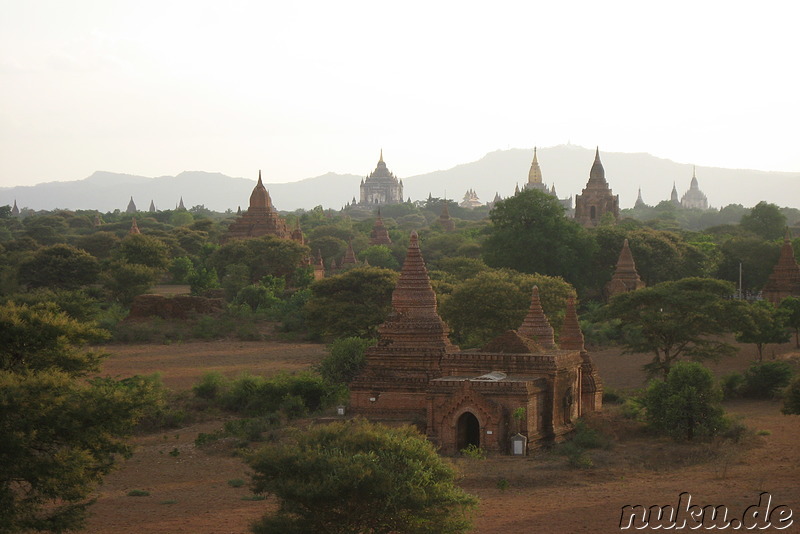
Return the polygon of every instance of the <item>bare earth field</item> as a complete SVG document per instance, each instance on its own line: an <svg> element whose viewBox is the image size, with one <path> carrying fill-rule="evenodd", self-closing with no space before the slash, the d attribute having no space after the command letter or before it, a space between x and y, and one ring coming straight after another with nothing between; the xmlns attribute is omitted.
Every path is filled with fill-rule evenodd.
<svg viewBox="0 0 800 534"><path fill-rule="evenodd" d="M795 524L782 532L800 532L800 417L780 414L781 403L769 401L739 401L726 404L727 411L740 417L751 429L769 431L768 435L749 438L747 446L727 449L719 444L685 445L647 437L621 426L617 420L604 415L598 420L619 438L613 449L590 451L594 467L587 469L570 468L563 457L545 451L526 458L497 457L485 460L455 459L463 475L462 486L480 498L473 531L480 533L525 533L618 532L621 507L629 504L656 505L677 504L680 492L690 492L693 505L726 505L730 517L739 517L748 506L758 503L760 492L770 492L773 505L786 504L794 511ZM228 480L249 480L246 465L227 450L194 447L197 434L220 429L221 419L136 438L136 454L106 479L91 510L88 532L114 534L137 533L246 533L250 524L274 505L270 500L252 501L247 486L231 487ZM173 390L188 390L204 372L217 371L233 378L245 371L256 374L303 369L320 360L325 353L322 344L216 341L163 345L135 345L103 347L113 355L105 362L103 374L120 377L161 372L164 383ZM607 350L593 354L607 388L635 388L644 384L640 366L650 358L645 355L620 355L619 351ZM720 374L745 369L753 359L754 350L745 346L738 356L711 367ZM782 358L794 357L792 344L769 348L767 354ZM128 497L130 490L146 490L150 496ZM507 481L507 489L498 489L500 480Z"/></svg>

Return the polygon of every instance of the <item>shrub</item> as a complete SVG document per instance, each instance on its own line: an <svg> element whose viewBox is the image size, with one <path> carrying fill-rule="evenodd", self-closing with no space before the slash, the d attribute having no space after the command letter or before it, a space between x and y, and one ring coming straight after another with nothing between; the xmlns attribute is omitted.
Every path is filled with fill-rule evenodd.
<svg viewBox="0 0 800 534"><path fill-rule="evenodd" d="M589 427L584 420L578 420L575 425L575 430L570 440L574 444L579 447L586 449L599 449L597 448L607 449L612 445L610 439L594 429Z"/></svg>
<svg viewBox="0 0 800 534"><path fill-rule="evenodd" d="M784 399L784 405L781 411L785 414L796 414L800 415L800 377L793 380L786 391Z"/></svg>
<svg viewBox="0 0 800 534"><path fill-rule="evenodd" d="M148 496L151 494L147 491L143 490L132 490L127 493L127 496L132 497L143 497Z"/></svg>
<svg viewBox="0 0 800 534"><path fill-rule="evenodd" d="M347 384L353 380L363 367L365 363L365 352L368 347L375 345L376 340L356 337L348 337L335 340L329 347L330 354L321 361L317 368L321 376L327 381L333 384Z"/></svg>
<svg viewBox="0 0 800 534"><path fill-rule="evenodd" d="M214 400L220 397L227 385L227 381L219 372L210 372L204 374L196 385L192 388L196 397L208 400Z"/></svg>
<svg viewBox="0 0 800 534"><path fill-rule="evenodd" d="M468 458L476 459L481 460L486 459L487 456L485 450L473 444L469 444L465 448L460 450L461 455Z"/></svg>
<svg viewBox="0 0 800 534"><path fill-rule="evenodd" d="M713 376L709 370L697 362L677 362L664 380L652 380L642 401L646 410L645 418L650 427L661 433L667 434L677 439L691 440L696 436L707 436L716 434L724 430L726 423L722 409L719 404L721 397L721 391L715 387Z"/></svg>
<svg viewBox="0 0 800 534"><path fill-rule="evenodd" d="M752 398L772 398L780 395L781 391L788 385L794 372L788 363L780 361L774 361L772 362L762 362L751 365L746 371L744 375L743 395Z"/></svg>
<svg viewBox="0 0 800 534"><path fill-rule="evenodd" d="M743 375L739 373L732 373L725 376L720 380L720 384L724 399L731 399L741 397L745 380Z"/></svg>

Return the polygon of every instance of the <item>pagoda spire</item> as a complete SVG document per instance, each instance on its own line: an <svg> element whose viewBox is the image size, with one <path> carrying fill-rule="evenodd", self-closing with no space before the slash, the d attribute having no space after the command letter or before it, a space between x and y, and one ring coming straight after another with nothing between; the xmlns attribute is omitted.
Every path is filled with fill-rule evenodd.
<svg viewBox="0 0 800 534"><path fill-rule="evenodd" d="M542 184L542 173L539 164L537 154L537 149L538 148L534 147L534 154L533 158L529 172L528 180L528 184Z"/></svg>
<svg viewBox="0 0 800 534"><path fill-rule="evenodd" d="M532 339L543 348L553 348L555 347L553 330L544 312L540 302L538 286L534 286L529 311L522 324L516 331L520 336Z"/></svg>
<svg viewBox="0 0 800 534"><path fill-rule="evenodd" d="M417 231L412 231L410 238L407 254L395 289L392 295L392 305L396 313L410 318L417 317L437 317L437 302L419 246Z"/></svg>
<svg viewBox="0 0 800 534"><path fill-rule="evenodd" d="M138 227L135 216L132 219L132 224L130 229L129 234L141 234L141 233Z"/></svg>
<svg viewBox="0 0 800 534"><path fill-rule="evenodd" d="M384 162L383 157L382 147L380 150L380 155L379 162Z"/></svg>
<svg viewBox="0 0 800 534"><path fill-rule="evenodd" d="M585 351L584 338L579 324L574 297L569 297L567 300L565 317L561 329L559 341L559 345L562 350L574 350Z"/></svg>
<svg viewBox="0 0 800 534"><path fill-rule="evenodd" d="M599 154L599 145L596 149L595 159L590 171L590 177L586 188L591 188L592 186L604 188L608 187L605 177L605 172Z"/></svg>

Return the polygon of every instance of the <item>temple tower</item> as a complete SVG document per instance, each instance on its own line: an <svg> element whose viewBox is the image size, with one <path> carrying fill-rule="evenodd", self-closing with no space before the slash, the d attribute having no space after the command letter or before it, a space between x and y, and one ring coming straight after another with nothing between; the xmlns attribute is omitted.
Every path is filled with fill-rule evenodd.
<svg viewBox="0 0 800 534"><path fill-rule="evenodd" d="M800 295L800 267L795 258L791 241L790 231L787 226L785 234L784 242L781 248L779 259L762 290L763 297L777 306L782 299L788 296L796 296Z"/></svg>
<svg viewBox="0 0 800 534"><path fill-rule="evenodd" d="M638 274L632 254L629 247L628 239L625 239L616 266L616 268L611 280L606 284L605 289L608 298L618 294L643 288L647 285L641 279Z"/></svg>
<svg viewBox="0 0 800 534"><path fill-rule="evenodd" d="M129 203L126 209L126 213L136 213L137 209L132 196L131 197Z"/></svg>
<svg viewBox="0 0 800 534"><path fill-rule="evenodd" d="M15 199L13 205L11 212L11 215L14 217L18 217L20 213L20 211L17 205L17 203Z"/></svg>
<svg viewBox="0 0 800 534"><path fill-rule="evenodd" d="M689 190L682 196L680 203L683 208L694 209L700 209L704 210L708 209L708 201L706 196L699 188L698 181L696 177L696 168L693 166L693 174Z"/></svg>
<svg viewBox="0 0 800 534"><path fill-rule="evenodd" d="M137 234L141 234L140 230L138 227L135 217L133 217L131 227L129 231L129 234L133 235Z"/></svg>
<svg viewBox="0 0 800 534"><path fill-rule="evenodd" d="M449 213L448 203L445 197L442 203L442 209L438 221L440 225L445 232L451 232L455 231L455 223L452 219Z"/></svg>
<svg viewBox="0 0 800 534"><path fill-rule="evenodd" d="M639 188L638 191L638 195L634 207L636 209L646 208L647 206L643 200L642 197L641 188Z"/></svg>
<svg viewBox="0 0 800 534"><path fill-rule="evenodd" d="M270 196L262 181L261 172L259 170L258 181L250 196L250 204L248 210L229 225L227 234L223 237L223 242L233 239L240 239L272 235L286 239L294 239L302 244L302 231L298 234L291 231L284 220L273 206Z"/></svg>
<svg viewBox="0 0 800 534"><path fill-rule="evenodd" d="M386 321L378 328L379 344L366 350L366 366L351 384L350 392L351 409L357 413L424 422L426 418L426 391L430 379L441 377L440 361L443 355L459 350L448 339L449 329L437 312L437 301L420 251L417 233L412 231L406 258L392 296L392 311Z"/></svg>
<svg viewBox="0 0 800 534"><path fill-rule="evenodd" d="M585 227L595 227L599 225L604 215L610 213L616 222L619 218L619 197L613 194L607 183L603 166L600 160L598 147L594 162L590 171L590 177L585 188L575 198L575 208L574 217L577 222Z"/></svg>
<svg viewBox="0 0 800 534"><path fill-rule="evenodd" d="M540 299L538 286L534 286L529 311L522 324L517 331L518 335L534 340L539 346L545 349L555 349L554 332L542 308Z"/></svg>
<svg viewBox="0 0 800 534"><path fill-rule="evenodd" d="M384 224L381 215L380 208L378 208L377 217L370 235L369 245L373 246L376 245L390 245L392 242L387 229Z"/></svg>
<svg viewBox="0 0 800 534"><path fill-rule="evenodd" d="M384 161L381 148L380 158L375 170L362 180L360 186L360 200L359 204L364 205L399 204L403 202L403 182L389 171Z"/></svg>

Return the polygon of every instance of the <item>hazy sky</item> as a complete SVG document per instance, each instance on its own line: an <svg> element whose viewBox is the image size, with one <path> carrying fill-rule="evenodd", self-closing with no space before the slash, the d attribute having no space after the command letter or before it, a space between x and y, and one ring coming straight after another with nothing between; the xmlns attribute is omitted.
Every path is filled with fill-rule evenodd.
<svg viewBox="0 0 800 534"><path fill-rule="evenodd" d="M99 169L154 177L199 169L255 179L259 168L268 182L294 181L332 171L365 175L373 169L381 147L393 173L403 177L474 161L491 150L572 143L608 151L641 152L697 165L800 171L800 42L794 1L557 1L539 2L295 1L0 0L0 186L27 185L45 181L82 179Z"/></svg>

